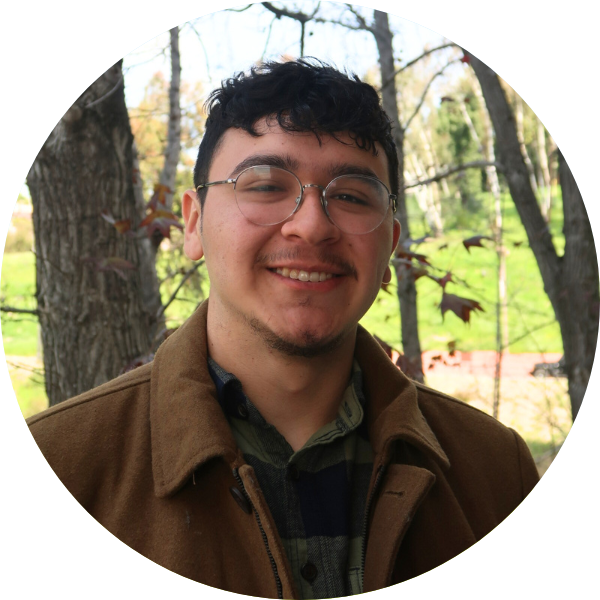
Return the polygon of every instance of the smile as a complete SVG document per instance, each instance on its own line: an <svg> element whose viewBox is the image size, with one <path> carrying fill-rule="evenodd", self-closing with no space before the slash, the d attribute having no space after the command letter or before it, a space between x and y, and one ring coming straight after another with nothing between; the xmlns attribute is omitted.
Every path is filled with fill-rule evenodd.
<svg viewBox="0 0 600 600"><path fill-rule="evenodd" d="M308 272L303 270L286 268L276 268L276 273L284 277L298 280L304 282L322 282L333 278L335 276L331 273L319 272Z"/></svg>

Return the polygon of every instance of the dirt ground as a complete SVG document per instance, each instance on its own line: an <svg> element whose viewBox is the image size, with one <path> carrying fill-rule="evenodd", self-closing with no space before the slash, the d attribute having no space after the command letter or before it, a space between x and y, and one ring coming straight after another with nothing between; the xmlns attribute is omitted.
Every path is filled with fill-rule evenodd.
<svg viewBox="0 0 600 600"><path fill-rule="evenodd" d="M530 374L536 362L557 362L561 354L505 354L502 363L498 419L504 424L518 431L528 443L536 460L540 474L544 473L554 458L570 429L571 424L570 405L566 378L535 378ZM447 353L437 352L424 353L423 361L427 384L432 387L466 402L488 414L493 415L494 381L496 354L491 351L479 351L451 356Z"/></svg>

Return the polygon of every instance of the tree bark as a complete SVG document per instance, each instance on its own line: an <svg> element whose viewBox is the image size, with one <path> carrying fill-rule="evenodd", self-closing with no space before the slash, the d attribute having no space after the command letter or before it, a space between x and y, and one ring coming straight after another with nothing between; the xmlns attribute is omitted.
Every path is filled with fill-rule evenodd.
<svg viewBox="0 0 600 600"><path fill-rule="evenodd" d="M27 181L32 197L36 255L37 299L43 346L46 391L51 405L83 392L116 376L132 360L151 351L160 301L150 242L145 236L123 235L103 219L100 213L105 212L120 220L129 219L135 230L142 217L135 202L132 144L133 140L125 104L122 67L119 61L84 92L56 126L40 151L27 177Z"/></svg>
<svg viewBox="0 0 600 600"><path fill-rule="evenodd" d="M591 371L598 335L598 318L600 305L598 267L592 231L581 195L566 162L561 159L560 176L563 198L565 249L562 258L557 255L549 229L544 219L529 180L529 176L521 150L513 115L497 75L473 55L469 55L471 64L480 83L496 136L497 156L503 168L515 206L526 231L529 243L539 267L545 290L553 307L561 332L573 419L579 410Z"/></svg>
<svg viewBox="0 0 600 600"><path fill-rule="evenodd" d="M541 205L542 213L546 222L550 222L552 197L551 182L548 157L546 146L546 134L544 126L538 118L537 123L537 144L538 156L542 182L542 192Z"/></svg>
<svg viewBox="0 0 600 600"><path fill-rule="evenodd" d="M398 209L396 215L401 224L402 230L400 238L399 247L410 238L410 232L404 187L404 133L400 120L398 107L393 56L393 37L389 27L388 14L377 10L374 13L374 26L373 31L378 50L382 82L390 82L382 88L382 106L392 122L394 139L396 144L399 162L399 178ZM398 283L397 291L400 307L402 345L407 364L410 365L406 374L418 381L424 381L423 372L420 341L419 339L415 280L412 276L411 271L400 265L395 267Z"/></svg>
<svg viewBox="0 0 600 600"><path fill-rule="evenodd" d="M169 90L169 118L167 136L167 144L164 155L165 159L163 168L160 177L160 184L166 186L171 191L166 193L166 207L171 210L175 190L177 169L181 147L181 111L180 102L181 70L179 46L179 27L170 30L171 80Z"/></svg>
<svg viewBox="0 0 600 600"><path fill-rule="evenodd" d="M592 229L583 200L572 173L559 151L559 178L562 192L564 220L565 249L561 266L561 289L559 293L560 319L569 385L569 391L574 419L580 407L591 373L598 338L600 301L598 264Z"/></svg>

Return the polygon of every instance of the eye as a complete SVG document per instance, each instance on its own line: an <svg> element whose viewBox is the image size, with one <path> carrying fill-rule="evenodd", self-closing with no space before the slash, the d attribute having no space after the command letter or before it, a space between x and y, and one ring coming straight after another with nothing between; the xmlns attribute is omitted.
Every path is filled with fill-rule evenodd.
<svg viewBox="0 0 600 600"><path fill-rule="evenodd" d="M256 183L245 187L245 191L252 192L266 193L277 192L285 191L285 186L275 183L259 182Z"/></svg>
<svg viewBox="0 0 600 600"><path fill-rule="evenodd" d="M354 194L347 192L338 192L331 196L330 195L330 200L340 201L345 203L358 205L363 206L367 206L372 203L367 198L358 196Z"/></svg>

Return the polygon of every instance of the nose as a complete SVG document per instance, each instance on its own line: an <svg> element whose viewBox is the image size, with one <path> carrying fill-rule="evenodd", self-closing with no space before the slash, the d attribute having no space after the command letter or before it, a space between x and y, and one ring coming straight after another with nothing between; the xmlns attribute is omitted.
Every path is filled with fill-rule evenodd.
<svg viewBox="0 0 600 600"><path fill-rule="evenodd" d="M326 213L322 201L323 187L315 184L308 184L303 187L303 195L300 205L290 218L282 225L281 230L283 237L298 238L314 245L333 242L340 238L341 231L330 219Z"/></svg>

